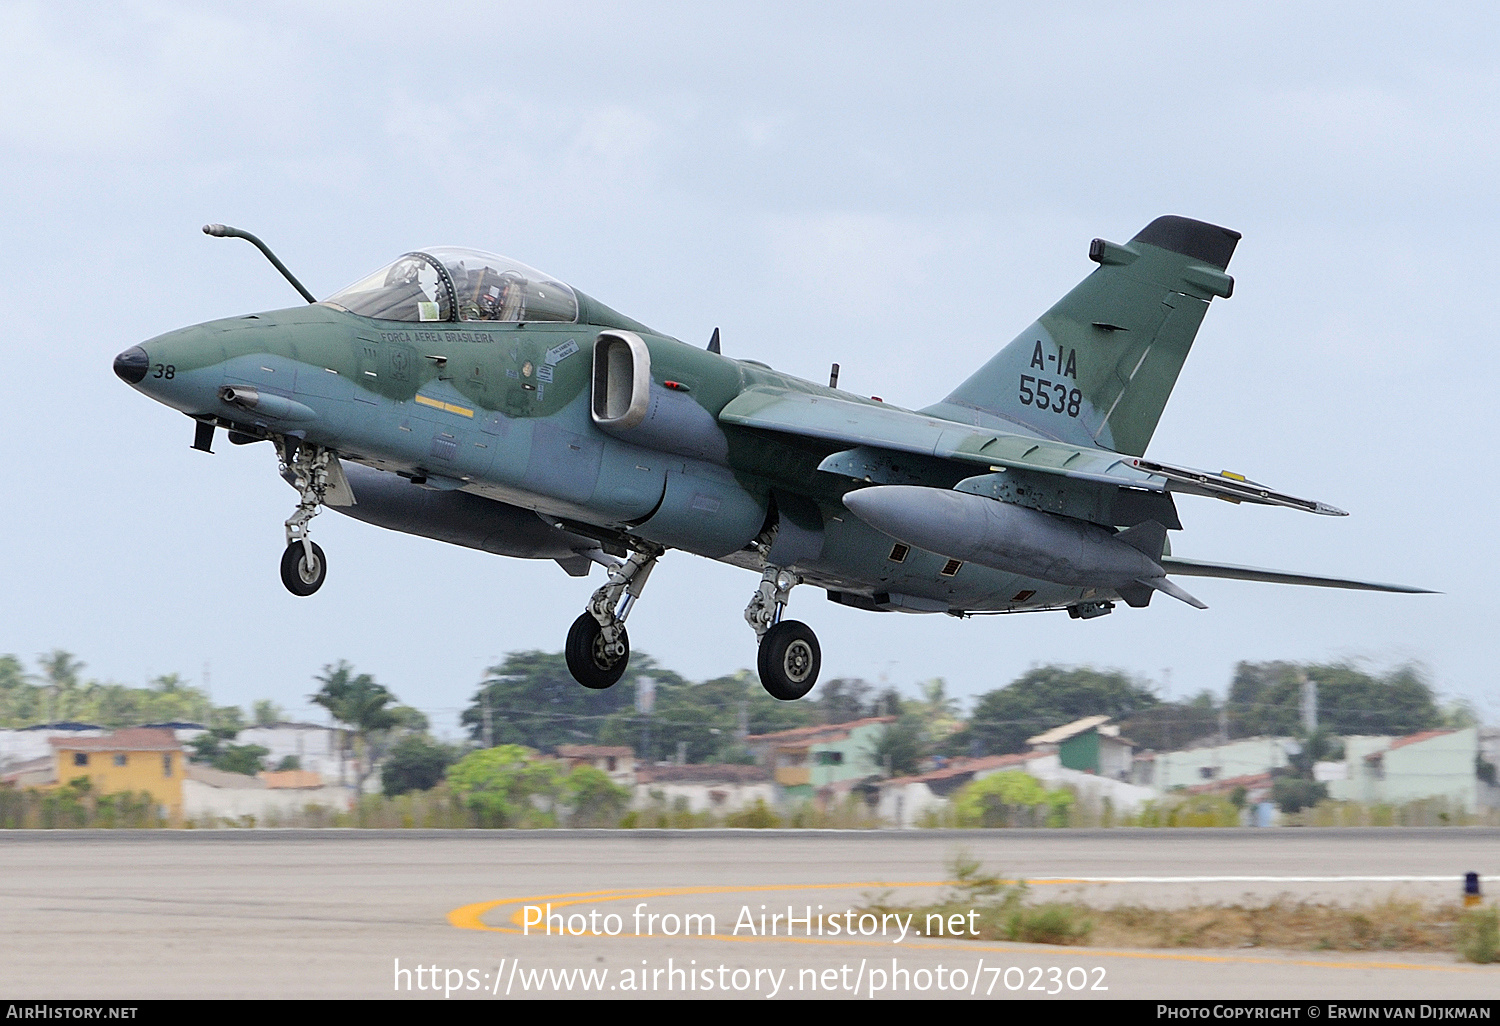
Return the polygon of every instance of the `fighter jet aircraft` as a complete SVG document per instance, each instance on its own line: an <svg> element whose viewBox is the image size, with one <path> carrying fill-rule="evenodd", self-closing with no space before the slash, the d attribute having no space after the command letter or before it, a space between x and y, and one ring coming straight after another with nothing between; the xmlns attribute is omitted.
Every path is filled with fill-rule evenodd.
<svg viewBox="0 0 1500 1026"><path fill-rule="evenodd" d="M630 653L626 619L660 557L674 549L743 567L760 577L744 615L759 640L759 677L771 696L789 701L807 694L818 677L822 655L813 629L782 615L796 585L820 587L833 602L866 610L955 615L1061 609L1079 620L1148 604L1157 593L1203 608L1172 576L1201 576L1399 592L1419 589L1172 557L1167 532L1182 529L1174 496L1186 494L1342 517L1336 507L1287 495L1234 473L1201 471L1145 457L1146 449L1211 300L1232 295L1229 263L1240 234L1188 218L1165 215L1122 245L1095 239L1088 254L1100 266L945 398L915 412L837 388L837 364L826 386L721 353L718 329L705 349L669 337L522 263L468 248L413 251L318 302L253 234L220 225L205 226L208 235L243 237L261 248L310 305L210 322L157 336L118 355L113 370L135 389L194 418L194 447L209 453L218 427L236 444L269 440L300 501L286 524L281 579L295 595L313 595L329 565L308 524L324 505L382 527L508 556L556 560L569 575L585 576L596 562L608 574L566 636L571 674L587 688L606 689L622 678Z"/></svg>

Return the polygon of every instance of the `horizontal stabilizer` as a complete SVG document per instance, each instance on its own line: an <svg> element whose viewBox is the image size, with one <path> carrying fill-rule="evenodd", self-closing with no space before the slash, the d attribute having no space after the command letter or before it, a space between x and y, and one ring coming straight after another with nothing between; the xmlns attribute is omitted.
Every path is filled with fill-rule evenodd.
<svg viewBox="0 0 1500 1026"><path fill-rule="evenodd" d="M1360 581L1193 560L1167 556L1159 561L1168 574L1266 582L1274 583L1386 592L1420 594L1437 594L1433 590L1403 585Z"/></svg>

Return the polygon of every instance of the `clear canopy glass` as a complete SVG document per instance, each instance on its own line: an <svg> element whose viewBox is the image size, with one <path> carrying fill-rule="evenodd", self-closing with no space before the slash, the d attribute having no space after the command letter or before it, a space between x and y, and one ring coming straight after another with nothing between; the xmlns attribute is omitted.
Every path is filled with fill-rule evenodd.
<svg viewBox="0 0 1500 1026"><path fill-rule="evenodd" d="M530 267L508 258L467 248L439 247L407 254L329 297L325 302L352 313L383 320L414 322L449 321L537 321L576 322L579 304L572 289Z"/></svg>

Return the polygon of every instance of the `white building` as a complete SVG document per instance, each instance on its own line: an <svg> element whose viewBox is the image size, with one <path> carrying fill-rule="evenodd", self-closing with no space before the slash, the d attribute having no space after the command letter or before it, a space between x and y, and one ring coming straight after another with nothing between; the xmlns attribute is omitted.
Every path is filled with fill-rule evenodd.
<svg viewBox="0 0 1500 1026"><path fill-rule="evenodd" d="M222 771L198 764L189 764L182 788L184 818L207 826L231 825L262 826L295 822L310 806L336 812L347 812L351 806L351 791L346 787L324 786L314 773L271 773L259 777ZM273 786L283 783L299 784L304 786Z"/></svg>
<svg viewBox="0 0 1500 1026"><path fill-rule="evenodd" d="M1257 775L1285 767L1289 764L1287 745L1293 742L1289 739L1257 737L1228 741L1223 744L1206 746L1174 752L1147 753L1137 756L1134 763L1133 780L1137 785L1153 787L1163 792L1178 788L1189 788L1222 779Z"/></svg>
<svg viewBox="0 0 1500 1026"><path fill-rule="evenodd" d="M971 758L959 757L948 760L942 765L924 773L885 780L880 783L879 815L882 820L898 828L918 827L928 815L938 815L949 806L951 795L973 780L1007 770L1027 771L1028 761L1048 757L1041 753L1028 753Z"/></svg>
<svg viewBox="0 0 1500 1026"><path fill-rule="evenodd" d="M279 722L271 725L246 727L240 731L232 743L240 746L257 745L268 749L270 754L264 758L265 765L273 770L289 757L296 757L300 769L319 774L325 782L353 785L355 778L355 769L351 761L344 759L340 746L342 731L333 727L305 723Z"/></svg>
<svg viewBox="0 0 1500 1026"><path fill-rule="evenodd" d="M53 724L14 729L10 728L0 729L0 772L18 764L45 758L51 760L55 749L48 743L51 737L65 737L75 738L104 736L108 731L104 728L89 724L73 723Z"/></svg>
<svg viewBox="0 0 1500 1026"><path fill-rule="evenodd" d="M740 811L761 801L769 808L776 808L777 790L769 770L763 766L724 764L689 764L642 767L637 771L633 807L639 809L664 806L669 809L680 804L679 799L684 800L691 813L709 812L719 815Z"/></svg>
<svg viewBox="0 0 1500 1026"><path fill-rule="evenodd" d="M1345 779L1328 781L1330 798L1373 804L1384 803L1399 804L1429 798L1443 798L1472 813L1479 809L1481 786L1476 774L1476 758L1479 752L1477 728L1458 730L1430 730L1399 738L1377 737L1353 737L1345 739Z"/></svg>

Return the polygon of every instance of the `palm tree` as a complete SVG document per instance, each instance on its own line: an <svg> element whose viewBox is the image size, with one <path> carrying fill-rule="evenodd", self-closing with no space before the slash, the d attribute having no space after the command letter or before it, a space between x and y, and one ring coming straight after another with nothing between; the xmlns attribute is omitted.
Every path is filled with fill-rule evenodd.
<svg viewBox="0 0 1500 1026"><path fill-rule="evenodd" d="M325 666L323 674L314 677L324 685L317 693L309 697L312 702L328 710L336 721L346 727L342 746L347 753L353 740L356 781L356 794L363 794L364 783L373 771L375 762L381 753L385 733L400 723L401 718L396 711L386 707L397 700L395 696L368 674L355 674L354 669L347 661L341 660L338 664Z"/></svg>

